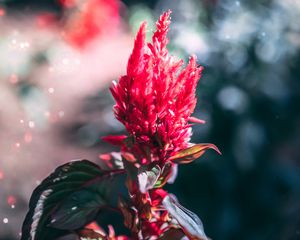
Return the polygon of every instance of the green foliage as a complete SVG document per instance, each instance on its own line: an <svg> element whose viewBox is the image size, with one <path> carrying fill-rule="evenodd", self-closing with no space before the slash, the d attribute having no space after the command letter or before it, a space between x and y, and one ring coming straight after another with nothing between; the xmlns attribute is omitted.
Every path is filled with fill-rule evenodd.
<svg viewBox="0 0 300 240"><path fill-rule="evenodd" d="M21 240L51 240L66 234L71 230L75 230L83 227L93 219L103 207L111 207L116 208L118 195L124 195L124 187L122 190L125 175L123 170L109 171L102 170L98 165L86 160L74 161L60 166L35 189L30 200L29 211L23 224L22 231L22 236Z"/></svg>

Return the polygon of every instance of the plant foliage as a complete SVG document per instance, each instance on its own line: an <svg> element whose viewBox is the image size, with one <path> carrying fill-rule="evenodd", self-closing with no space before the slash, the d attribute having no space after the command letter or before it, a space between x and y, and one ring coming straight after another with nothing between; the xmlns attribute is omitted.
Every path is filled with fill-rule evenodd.
<svg viewBox="0 0 300 240"><path fill-rule="evenodd" d="M116 101L114 108L116 118L125 126L129 136L108 136L103 139L121 148L119 153L114 152L100 155L102 159L106 162L111 170L104 170L95 164L86 160L74 161L60 166L35 189L30 200L29 209L22 228L22 240L46 240L55 239L70 234L76 235L81 239L184 239L203 240L207 239L203 229L202 223L198 216L180 205L174 196L163 190L163 186L168 182L172 183L176 177L177 169L177 164L186 164L195 160L204 154L206 150L213 149L220 153L217 147L212 144L196 144L190 143L191 129L192 123L204 124L204 121L191 116L196 105L196 86L203 68L196 65L196 57L192 56L186 67L182 69L183 61L168 55L167 45L168 41L167 35L170 22L170 11L166 11L159 19L150 44L145 42L146 23L142 24L136 38L133 50L128 62L127 74L121 77L118 83L114 82L111 88L112 94ZM104 209L120 213L123 217L123 224L130 232L129 236L117 236L112 226L100 226L97 218L103 214Z"/></svg>

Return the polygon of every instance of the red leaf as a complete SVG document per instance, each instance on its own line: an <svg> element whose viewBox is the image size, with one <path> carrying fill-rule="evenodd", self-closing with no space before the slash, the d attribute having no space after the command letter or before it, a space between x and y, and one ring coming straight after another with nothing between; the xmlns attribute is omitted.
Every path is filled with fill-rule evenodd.
<svg viewBox="0 0 300 240"><path fill-rule="evenodd" d="M78 232L78 233L80 237L80 239L102 239L104 240L109 239L107 237L91 229L83 229Z"/></svg>
<svg viewBox="0 0 300 240"><path fill-rule="evenodd" d="M133 163L136 162L136 157L135 159L134 155L128 152L123 152L121 153L123 158L129 162Z"/></svg>
<svg viewBox="0 0 300 240"><path fill-rule="evenodd" d="M102 140L107 142L113 145L120 146L124 143L122 142L128 137L125 135L116 135L118 136L111 135L107 135L109 136L102 137Z"/></svg>
<svg viewBox="0 0 300 240"><path fill-rule="evenodd" d="M175 163L186 164L191 162L198 158L204 154L206 150L211 149L213 149L221 155L221 153L217 147L213 144L197 144L191 147L190 147L178 152L178 153L173 156L171 156L168 160L175 162Z"/></svg>
<svg viewBox="0 0 300 240"><path fill-rule="evenodd" d="M138 226L139 222L138 213L136 209L132 207L129 206L129 205L124 199L120 198L119 197L118 206L122 213L124 218L124 225L132 231L136 233L137 231L138 233Z"/></svg>
<svg viewBox="0 0 300 240"><path fill-rule="evenodd" d="M187 119L191 122L201 124L205 124L206 123L205 120L200 119L195 117L190 117Z"/></svg>

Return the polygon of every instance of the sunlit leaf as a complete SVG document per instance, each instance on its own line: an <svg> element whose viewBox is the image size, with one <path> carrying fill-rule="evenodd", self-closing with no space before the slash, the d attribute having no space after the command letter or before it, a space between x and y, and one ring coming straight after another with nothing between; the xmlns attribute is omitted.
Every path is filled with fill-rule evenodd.
<svg viewBox="0 0 300 240"><path fill-rule="evenodd" d="M149 164L151 165L145 166L141 166L138 170L138 185L141 193L146 193L148 190L153 188L157 181L161 173L161 168L157 165Z"/></svg>
<svg viewBox="0 0 300 240"><path fill-rule="evenodd" d="M177 177L178 173L178 164L173 164L170 176L169 177L167 182L170 184L173 184L175 181Z"/></svg>
<svg viewBox="0 0 300 240"><path fill-rule="evenodd" d="M168 181L172 174L173 169L172 171L173 164L170 162L166 162L166 163L163 168L161 172L161 174L156 182L154 186L154 188L160 188L164 186Z"/></svg>
<svg viewBox="0 0 300 240"><path fill-rule="evenodd" d="M69 232L68 230L82 227L96 215L100 208L112 203L117 207L117 196L115 200L111 197L118 191L116 187L115 180L119 179L124 182L125 175L123 170L109 171L105 171L95 164L85 159L80 161L74 161L63 165L59 167L38 186L34 191L31 197L29 205L29 210L23 223L21 240L52 240Z"/></svg>
<svg viewBox="0 0 300 240"><path fill-rule="evenodd" d="M175 163L182 164L186 164L191 162L195 160L204 154L206 150L211 149L212 149L221 154L221 153L217 147L213 144L197 144L193 146L180 151L168 159L169 161L173 161Z"/></svg>
<svg viewBox="0 0 300 240"><path fill-rule="evenodd" d="M177 228L171 228L164 233L163 234L159 239L160 240L188 240L188 238L187 238L182 230Z"/></svg>
<svg viewBox="0 0 300 240"><path fill-rule="evenodd" d="M104 236L97 232L91 229L84 229L79 231L78 230L78 234L80 238L80 240L106 240L109 239L105 236Z"/></svg>
<svg viewBox="0 0 300 240"><path fill-rule="evenodd" d="M175 198L169 195L164 198L164 199L162 203L165 208L169 213L178 223L181 227L184 232L190 239L199 240L208 240L204 232L203 225L201 221L197 215L189 210L180 205Z"/></svg>

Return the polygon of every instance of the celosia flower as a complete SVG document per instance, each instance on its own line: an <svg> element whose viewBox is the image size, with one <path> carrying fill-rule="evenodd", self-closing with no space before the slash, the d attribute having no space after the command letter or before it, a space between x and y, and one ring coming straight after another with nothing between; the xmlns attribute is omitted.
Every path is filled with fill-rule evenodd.
<svg viewBox="0 0 300 240"><path fill-rule="evenodd" d="M135 41L133 50L128 62L127 69L127 74L121 77L118 83L114 82L111 91L116 101L114 108L116 118L125 125L126 130L133 138L131 150L139 159L143 163L156 160L164 161L168 156L188 147L191 134L191 126L189 120L202 123L202 121L195 118L190 118L196 105L197 100L195 96L196 86L201 75L202 67L197 65L195 56L190 57L189 62L185 68L182 68L183 60L177 60L172 56L168 55L168 51L167 47L168 41L167 35L169 28L171 10L163 14L156 24L156 30L153 35L152 39L152 43L146 43L145 39L146 29L146 23L142 24L137 34Z"/></svg>
<svg viewBox="0 0 300 240"><path fill-rule="evenodd" d="M161 188L167 183L175 180L177 169L177 164L184 164L189 163L200 157L207 149L211 148L219 151L214 144L190 144L191 126L190 122L203 123L203 121L190 116L194 110L196 103L195 91L202 69L196 65L196 58L192 55L186 67L182 68L183 62L168 55L167 45L168 41L167 34L170 21L170 10L162 15L157 23L157 28L152 37L152 43L146 44L145 39L146 24L142 24L136 38L134 48L128 62L127 74L121 77L118 83L114 83L111 90L116 102L114 109L117 119L125 125L129 135L113 136L106 136L105 140L115 145L121 146L121 152L114 152L99 155L112 170L104 170L95 164L86 160L76 161L60 166L36 188L30 201L30 208L22 227L22 240L51 239L57 238L69 233L77 233L80 239L113 239L125 240L130 238L125 236L116 237L112 225L107 233L97 223L99 209L111 209L122 213L125 227L129 229L131 233L130 239L181 239L208 240L203 229L203 224L197 215L182 206L175 197ZM67 191L61 192L66 185L71 187ZM85 223L92 223L84 227Z"/></svg>

